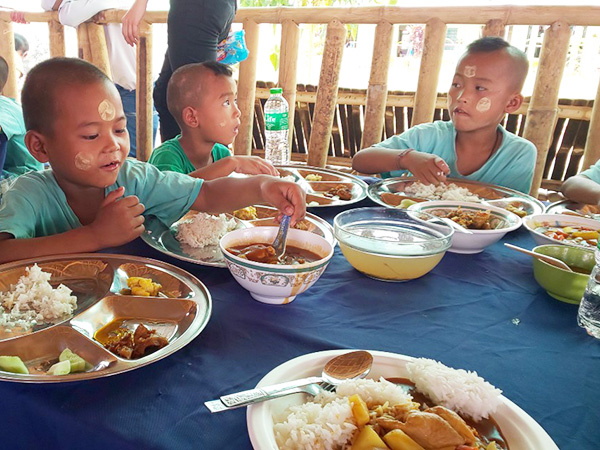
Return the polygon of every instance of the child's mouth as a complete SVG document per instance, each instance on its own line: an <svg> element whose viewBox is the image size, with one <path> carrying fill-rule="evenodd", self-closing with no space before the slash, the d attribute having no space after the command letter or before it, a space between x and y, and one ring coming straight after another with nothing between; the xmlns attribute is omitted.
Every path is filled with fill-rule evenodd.
<svg viewBox="0 0 600 450"><path fill-rule="evenodd" d="M101 169L109 171L112 171L118 169L120 165L120 161L116 160L114 161L112 161L109 163L101 166Z"/></svg>
<svg viewBox="0 0 600 450"><path fill-rule="evenodd" d="M460 108L456 108L453 110L453 114L457 114L468 115L467 112Z"/></svg>

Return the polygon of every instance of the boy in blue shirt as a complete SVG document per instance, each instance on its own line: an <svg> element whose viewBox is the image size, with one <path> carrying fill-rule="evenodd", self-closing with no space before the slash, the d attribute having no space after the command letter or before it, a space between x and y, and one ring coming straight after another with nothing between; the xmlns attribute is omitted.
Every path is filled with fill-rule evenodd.
<svg viewBox="0 0 600 450"><path fill-rule="evenodd" d="M292 216L292 223L301 220L305 213L304 192L295 184L268 176L258 176L241 179L225 178L207 181L171 172L161 172L151 165L127 159L129 143L125 116L118 92L113 84L101 70L83 60L68 58L55 58L40 63L29 72L22 94L24 119L28 131L25 140L30 151L40 162L49 162L52 169L21 175L6 193L0 206L0 262L57 254L94 251L127 243L144 233L144 215L153 215L169 226L191 208L212 213L227 212L253 204L266 202L275 206L283 213Z"/></svg>
<svg viewBox="0 0 600 450"><path fill-rule="evenodd" d="M594 165L578 174L567 179L561 187L561 193L570 200L575 202L600 206L600 159Z"/></svg>
<svg viewBox="0 0 600 450"><path fill-rule="evenodd" d="M415 126L398 136L394 136L370 148L359 151L353 159L353 169L363 173L381 173L382 177L399 176L409 172L426 184L445 182L446 177L464 178L507 187L526 193L530 191L536 160L536 148L532 143L506 131L500 124L506 114L516 112L524 100L520 93L528 71L528 62L525 54L498 37L485 37L471 43L458 63L451 87L448 93L448 106L451 122L438 121Z"/></svg>
<svg viewBox="0 0 600 450"><path fill-rule="evenodd" d="M229 66L214 61L185 65L176 70L169 81L167 93L167 101L169 110L181 129L181 134L165 142L152 152L149 162L161 170L169 170L208 180L226 176L234 172L243 173L251 175L264 174L279 176L279 172L267 161L262 158L254 156L232 156L227 146L233 142L240 125L240 111L237 106L237 87Z"/></svg>

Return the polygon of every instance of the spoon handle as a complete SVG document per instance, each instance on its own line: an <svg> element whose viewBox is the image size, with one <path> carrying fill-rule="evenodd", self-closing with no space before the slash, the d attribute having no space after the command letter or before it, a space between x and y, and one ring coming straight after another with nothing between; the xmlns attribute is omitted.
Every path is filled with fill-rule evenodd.
<svg viewBox="0 0 600 450"><path fill-rule="evenodd" d="M223 396L218 400L210 401L204 403L211 412L218 412L223 410L236 408L296 393L307 391L303 388L311 384L316 384L323 381L321 377L310 377L292 381L286 382L239 392Z"/></svg>

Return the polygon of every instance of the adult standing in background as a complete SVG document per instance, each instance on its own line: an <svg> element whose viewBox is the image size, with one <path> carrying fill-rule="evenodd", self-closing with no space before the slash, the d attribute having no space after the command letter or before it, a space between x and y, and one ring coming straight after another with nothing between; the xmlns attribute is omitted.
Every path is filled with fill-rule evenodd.
<svg viewBox="0 0 600 450"><path fill-rule="evenodd" d="M187 64L217 59L217 44L227 37L237 9L236 0L170 0L170 8L167 21L168 45L163 65L155 85L153 96L155 106L159 114L161 138L163 142L173 138L180 134L180 128L168 110L166 96L168 82L173 72L178 68ZM122 24L123 35L126 41L131 45L137 44L139 37L139 25L146 10L148 0L135 0L134 4L123 17Z"/></svg>

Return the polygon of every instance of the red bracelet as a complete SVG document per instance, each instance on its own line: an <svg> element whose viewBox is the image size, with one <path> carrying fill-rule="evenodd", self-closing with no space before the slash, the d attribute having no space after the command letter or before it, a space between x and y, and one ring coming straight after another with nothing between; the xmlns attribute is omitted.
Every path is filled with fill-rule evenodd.
<svg viewBox="0 0 600 450"><path fill-rule="evenodd" d="M406 168L401 165L401 160L409 153L415 151L414 149L410 148L408 149L404 149L402 150L397 154L398 164L400 164L400 165L399 169L404 170L406 170Z"/></svg>

